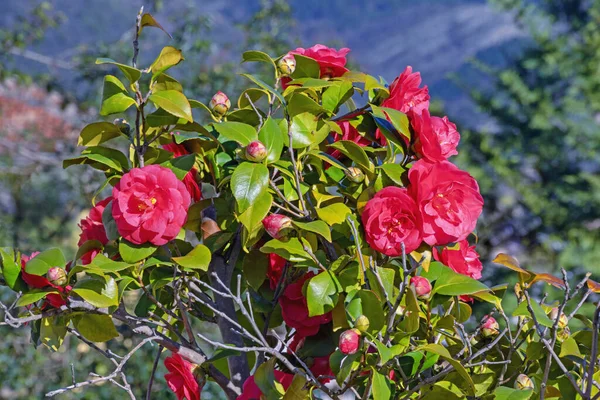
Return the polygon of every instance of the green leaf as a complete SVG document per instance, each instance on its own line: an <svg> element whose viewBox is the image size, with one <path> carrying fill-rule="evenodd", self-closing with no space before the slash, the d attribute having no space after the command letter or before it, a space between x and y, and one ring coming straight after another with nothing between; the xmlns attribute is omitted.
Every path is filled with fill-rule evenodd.
<svg viewBox="0 0 600 400"><path fill-rule="evenodd" d="M583 358L576 341L572 336L568 336L561 344L561 348L560 352L559 357L574 356L581 358Z"/></svg>
<svg viewBox="0 0 600 400"><path fill-rule="evenodd" d="M421 363L421 359L424 357L424 353L419 351L414 351L406 354L399 359L400 365L403 370L408 377L414 376L417 372ZM426 353L425 361L420 369L422 372L430 368L438 362L439 355L431 353Z"/></svg>
<svg viewBox="0 0 600 400"><path fill-rule="evenodd" d="M273 200L271 194L265 191L240 215L239 214L238 220L245 226L247 230L251 232L259 226L264 218L266 217L271 207Z"/></svg>
<svg viewBox="0 0 600 400"><path fill-rule="evenodd" d="M389 178L396 184L400 186L405 186L402 180L402 176L407 170L399 164L393 164L387 163L377 167L382 169Z"/></svg>
<svg viewBox="0 0 600 400"><path fill-rule="evenodd" d="M338 224L342 224L346 222L346 217L352 213L350 209L346 205L342 203L335 203L330 205L316 210L319 218L324 221L330 226Z"/></svg>
<svg viewBox="0 0 600 400"><path fill-rule="evenodd" d="M307 400L311 398L310 391L306 386L307 381L302 375L296 374L293 379L292 383L286 391L283 400Z"/></svg>
<svg viewBox="0 0 600 400"><path fill-rule="evenodd" d="M276 66L272 58L267 54L263 52L255 50L250 50L252 51L247 51L242 54L243 62L261 62L269 64L276 68Z"/></svg>
<svg viewBox="0 0 600 400"><path fill-rule="evenodd" d="M40 339L42 343L53 351L58 351L63 342L67 332L67 327L70 321L69 317L63 316L54 316L56 317L42 318L40 325Z"/></svg>
<svg viewBox="0 0 600 400"><path fill-rule="evenodd" d="M195 163L196 159L195 154L190 154L179 157L163 162L161 165L172 170L179 180L183 180L187 174L193 167Z"/></svg>
<svg viewBox="0 0 600 400"><path fill-rule="evenodd" d="M184 256L178 257L173 257L172 260L176 263L182 267L186 269L199 269L207 272L212 256L210 250L206 246L202 244L197 244L189 253Z"/></svg>
<svg viewBox="0 0 600 400"><path fill-rule="evenodd" d="M143 14L140 22L140 26L138 34L142 34L141 33L144 27L148 26L157 28L161 30L165 33L172 39L172 37L155 19L151 14L147 13L144 13L146 14Z"/></svg>
<svg viewBox="0 0 600 400"><path fill-rule="evenodd" d="M494 392L494 400L526 400L530 399L533 393L533 389L521 390L500 386Z"/></svg>
<svg viewBox="0 0 600 400"><path fill-rule="evenodd" d="M325 314L333 309L337 303L338 298L338 294L341 290L341 287L335 276L328 271L323 271L309 280L306 293L307 304L309 312L309 317L311 317Z"/></svg>
<svg viewBox="0 0 600 400"><path fill-rule="evenodd" d="M328 163L329 164L334 166L343 170L347 170L347 167L342 163L331 155L324 152L323 151L311 150L308 154L312 156L316 157Z"/></svg>
<svg viewBox="0 0 600 400"><path fill-rule="evenodd" d="M183 92L183 88L181 84L175 79L167 74L163 73L156 78L152 86L152 91L155 92L167 90L173 90ZM194 108L193 101L194 100L188 99L192 108Z"/></svg>
<svg viewBox="0 0 600 400"><path fill-rule="evenodd" d="M254 380L264 396L268 399L279 399L285 391L280 383L275 379L274 372L274 364L276 360L273 356L269 361L265 362L258 367L254 375Z"/></svg>
<svg viewBox="0 0 600 400"><path fill-rule="evenodd" d="M156 92L150 95L149 100L156 105L155 106L163 109L171 114L190 122L193 122L193 118L189 101L184 94L176 90L165 90L163 91Z"/></svg>
<svg viewBox="0 0 600 400"><path fill-rule="evenodd" d="M8 287L16 291L26 290L26 286L20 277L21 270L21 266L15 262L13 249L3 248L0 251L0 264L2 275Z"/></svg>
<svg viewBox="0 0 600 400"><path fill-rule="evenodd" d="M355 162L360 166L367 170L371 170L372 168L371 163L366 153L362 147L352 141L344 140L340 140L327 146L338 150L349 158Z"/></svg>
<svg viewBox="0 0 600 400"><path fill-rule="evenodd" d="M92 166L92 167L103 171L114 170L120 172L122 172L129 167L128 159L123 153L115 149L99 146L94 146L86 148L82 153L81 156L64 160L63 163L63 169L73 165L87 164Z"/></svg>
<svg viewBox="0 0 600 400"><path fill-rule="evenodd" d="M100 253L95 256L91 263L86 266L88 268L92 268L97 269L104 272L116 272L121 271L130 267L131 267L131 264L125 262L115 261L111 259Z"/></svg>
<svg viewBox="0 0 600 400"><path fill-rule="evenodd" d="M408 289L406 292L405 302L406 300L406 309L404 315L405 315L404 319L400 322L399 326L400 330L406 333L412 333L416 332L419 328L419 307L415 292L411 289Z"/></svg>
<svg viewBox="0 0 600 400"><path fill-rule="evenodd" d="M324 91L322 97L322 104L325 109L331 112L335 112L335 110L349 98L353 95L353 87L351 82L347 81L339 81Z"/></svg>
<svg viewBox="0 0 600 400"><path fill-rule="evenodd" d="M296 61L296 66L294 71L291 75L292 79L307 78L320 78L320 67L317 61L311 58L297 54L293 54Z"/></svg>
<svg viewBox="0 0 600 400"><path fill-rule="evenodd" d="M374 368L372 368L372 391L374 400L387 400L391 398L391 394L390 385L388 384L388 380L386 376L380 373Z"/></svg>
<svg viewBox="0 0 600 400"><path fill-rule="evenodd" d="M100 114L105 116L117 113L124 113L131 105L136 105L136 101L128 93L125 87L117 77L110 75L104 76L103 96ZM118 127L117 130L119 132ZM94 143L99 144L101 143Z"/></svg>
<svg viewBox="0 0 600 400"><path fill-rule="evenodd" d="M231 189L238 206L239 212L243 212L249 208L256 200L266 192L269 182L269 169L263 164L244 162L236 168L231 177Z"/></svg>
<svg viewBox="0 0 600 400"><path fill-rule="evenodd" d="M293 117L299 114L308 112L309 113L316 115L329 112L328 110L321 106L311 98L299 92L294 92L290 97L288 101L288 106L287 110L290 116Z"/></svg>
<svg viewBox="0 0 600 400"><path fill-rule="evenodd" d="M50 268L57 267L63 267L66 263L65 257L60 249L56 248L52 248L42 252L28 261L26 264L25 271L31 274L40 276L46 274Z"/></svg>
<svg viewBox="0 0 600 400"><path fill-rule="evenodd" d="M214 129L220 134L219 138L222 142L231 141L237 141L240 145L245 146L258 139L258 135L255 128L250 125L238 122L224 122L217 124L213 124Z"/></svg>
<svg viewBox="0 0 600 400"><path fill-rule="evenodd" d="M71 291L78 295L83 299L94 306L99 308L103 308L118 305L118 288L115 280L111 277L106 281L98 278L88 278L78 282Z"/></svg>
<svg viewBox="0 0 600 400"><path fill-rule="evenodd" d="M487 286L480 282L467 276L460 274L445 266L440 265L439 275L433 289L433 294L438 294L452 296L467 295L482 291L489 290Z"/></svg>
<svg viewBox="0 0 600 400"><path fill-rule="evenodd" d="M266 158L268 163L276 162L280 158L284 145L284 133L277 122L273 119L270 116L264 123L258 134L258 138L265 146L267 150L267 156Z"/></svg>
<svg viewBox="0 0 600 400"><path fill-rule="evenodd" d="M383 327L385 323L385 315L382 308L382 302L372 290L359 290L358 291L350 292L354 295L348 295L346 299L347 304L346 309L349 315L355 320L361 315L365 315L369 320L369 327L368 332L374 334L380 331Z"/></svg>
<svg viewBox="0 0 600 400"><path fill-rule="evenodd" d="M260 79L250 74L240 74L240 75L245 77L250 80L256 84L260 87L275 95L280 101L282 105L286 104L285 100L281 94L275 89Z"/></svg>
<svg viewBox="0 0 600 400"><path fill-rule="evenodd" d="M446 348L441 345L432 343L419 347L418 350L425 351L436 354L444 358L447 362L451 364L461 377L466 381L468 385L469 395L475 396L475 387L473 382L469 374L459 361L454 360L451 355Z"/></svg>
<svg viewBox="0 0 600 400"><path fill-rule="evenodd" d="M536 301L532 301L531 306L534 312L536 319L540 325L547 327L553 327L553 321L548 317L543 309ZM517 316L522 316L532 318L532 317L527 307L528 305L527 301L522 301L517 307L514 311L512 315L516 317Z"/></svg>
<svg viewBox="0 0 600 400"><path fill-rule="evenodd" d="M120 236L117 229L116 223L112 214L112 206L113 202L111 200L106 206L102 214L102 222L108 239L112 241L113 240L117 240Z"/></svg>
<svg viewBox="0 0 600 400"><path fill-rule="evenodd" d="M284 242L274 238L261 247L261 252L266 253L274 253L292 262L301 262L310 259L310 256L304 249L298 238L290 238L288 241Z"/></svg>
<svg viewBox="0 0 600 400"><path fill-rule="evenodd" d="M107 315L93 314L84 314L79 316L73 320L74 326L75 328L83 337L92 342L105 342L119 336L111 317Z"/></svg>
<svg viewBox="0 0 600 400"><path fill-rule="evenodd" d="M19 299L16 304L16 305L20 307L29 305L34 303L46 297L47 294L52 293L58 293L58 290L41 290L37 289L39 290L34 290L23 294Z"/></svg>
<svg viewBox="0 0 600 400"><path fill-rule="evenodd" d="M96 60L96 64L109 64L117 66L122 72L129 81L132 84L138 81L141 76L141 71L137 69L124 64L119 63L109 58L99 58Z"/></svg>
<svg viewBox="0 0 600 400"><path fill-rule="evenodd" d="M184 58L182 54L181 50L175 48L171 46L165 46L161 51L159 55L150 67L150 71L155 75L181 62Z"/></svg>
<svg viewBox="0 0 600 400"><path fill-rule="evenodd" d="M329 227L324 221L317 220L309 222L293 222L296 227L302 230L316 233L324 237L328 242L332 242L331 236L331 232Z"/></svg>
<svg viewBox="0 0 600 400"><path fill-rule="evenodd" d="M124 239L121 239L119 245L119 252L121 257L124 261L132 264L142 260L150 256L156 251L156 247L148 243L140 245L134 244Z"/></svg>
<svg viewBox="0 0 600 400"><path fill-rule="evenodd" d="M106 122L95 122L84 127L80 134L78 141L78 146L96 146L121 135L121 132L117 126L112 123Z"/></svg>
<svg viewBox="0 0 600 400"><path fill-rule="evenodd" d="M258 250L253 249L244 257L242 267L244 276L249 285L257 292L264 282L267 275L268 265L269 261L267 255Z"/></svg>

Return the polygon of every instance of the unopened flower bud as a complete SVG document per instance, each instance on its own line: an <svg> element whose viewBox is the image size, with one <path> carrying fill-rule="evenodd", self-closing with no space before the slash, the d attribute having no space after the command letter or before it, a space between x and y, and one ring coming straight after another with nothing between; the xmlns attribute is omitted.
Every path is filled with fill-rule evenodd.
<svg viewBox="0 0 600 400"><path fill-rule="evenodd" d="M356 329L347 330L340 335L339 342L339 348L342 353L347 355L357 353L360 343L360 332Z"/></svg>
<svg viewBox="0 0 600 400"><path fill-rule="evenodd" d="M365 177L365 176L361 169L357 167L349 167L349 168L344 171L344 172L346 176L351 182L358 183L364 181Z"/></svg>
<svg viewBox="0 0 600 400"><path fill-rule="evenodd" d="M494 318L490 316L485 316L482 325L481 330L483 337L488 338L495 336L499 334L499 326L498 322Z"/></svg>
<svg viewBox="0 0 600 400"><path fill-rule="evenodd" d="M558 327L562 329L568 326L568 319L564 312L562 312L559 319L558 323ZM553 322L557 320L558 314L558 309L559 308L555 307L550 311L549 317Z"/></svg>
<svg viewBox="0 0 600 400"><path fill-rule="evenodd" d="M267 155L267 150L263 143L257 140L252 142L246 146L245 151L245 156L247 160L255 162L259 162L265 159Z"/></svg>
<svg viewBox="0 0 600 400"><path fill-rule="evenodd" d="M355 328L359 330L362 334L368 330L370 323L369 319L364 315L360 315L357 319L355 323Z"/></svg>
<svg viewBox="0 0 600 400"><path fill-rule="evenodd" d="M279 71L282 76L288 76L292 74L295 70L296 66L296 61L294 55L290 53L289 53L284 56L277 62L277 66Z"/></svg>
<svg viewBox="0 0 600 400"><path fill-rule="evenodd" d="M292 227L292 220L288 217L284 215L278 214L271 214L262 220L262 223L265 229L270 236L277 239L284 237L287 230Z"/></svg>
<svg viewBox="0 0 600 400"><path fill-rule="evenodd" d="M534 385L532 380L526 375L525 374L521 374L517 376L517 377L514 385L515 389L522 390L534 389Z"/></svg>
<svg viewBox="0 0 600 400"><path fill-rule="evenodd" d="M213 112L217 116L221 117L226 114L231 107L231 103L227 95L220 91L218 91L212 98L209 103L209 107Z"/></svg>
<svg viewBox="0 0 600 400"><path fill-rule="evenodd" d="M57 267L53 267L48 270L47 275L48 280L53 284L59 286L64 286L67 282L67 275L65 270L61 268Z"/></svg>
<svg viewBox="0 0 600 400"><path fill-rule="evenodd" d="M116 118L113 122L114 125L118 127L121 132L127 135L129 135L131 130L131 126L130 125L126 120L121 118Z"/></svg>
<svg viewBox="0 0 600 400"><path fill-rule="evenodd" d="M414 288L417 296L422 299L429 299L432 288L429 280L423 277L419 276L415 276L410 279L410 286Z"/></svg>

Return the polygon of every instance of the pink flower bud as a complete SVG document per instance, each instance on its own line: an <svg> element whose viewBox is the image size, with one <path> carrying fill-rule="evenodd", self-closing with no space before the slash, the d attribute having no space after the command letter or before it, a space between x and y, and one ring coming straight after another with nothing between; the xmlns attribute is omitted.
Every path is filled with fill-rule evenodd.
<svg viewBox="0 0 600 400"><path fill-rule="evenodd" d="M270 236L276 239L279 239L285 236L285 230L292 227L292 220L288 217L284 215L278 214L272 214L264 218L262 222L265 229Z"/></svg>
<svg viewBox="0 0 600 400"><path fill-rule="evenodd" d="M231 107L231 103L227 95L220 91L218 91L212 98L209 103L209 107L213 112L215 114L220 117L226 114Z"/></svg>
<svg viewBox="0 0 600 400"><path fill-rule="evenodd" d="M58 267L54 267L50 269L49 269L47 273L47 277L50 282L55 285L60 286L64 286L67 282L67 278L66 271L63 269Z"/></svg>
<svg viewBox="0 0 600 400"><path fill-rule="evenodd" d="M558 326L558 327L562 329L568 326L568 319L564 312L562 312L559 319ZM558 317L558 308L554 307L551 311L549 315L549 317L553 322L554 323Z"/></svg>
<svg viewBox="0 0 600 400"><path fill-rule="evenodd" d="M339 348L342 353L347 355L356 353L358 351L360 343L360 332L356 329L347 330L340 335L339 342Z"/></svg>
<svg viewBox="0 0 600 400"><path fill-rule="evenodd" d="M410 279L410 286L414 288L417 296L422 299L428 299L430 295L432 288L429 280L423 277L419 276L415 276Z"/></svg>
<svg viewBox="0 0 600 400"><path fill-rule="evenodd" d="M295 58L293 54L288 53L284 56L277 62L277 66L279 71L282 76L288 76L292 74L295 70L296 66L296 62Z"/></svg>
<svg viewBox="0 0 600 400"><path fill-rule="evenodd" d="M526 375L524 374L519 374L515 381L515 386L514 384L515 389L522 390L534 389L534 385L532 380Z"/></svg>
<svg viewBox="0 0 600 400"><path fill-rule="evenodd" d="M499 326L498 322L494 318L490 316L486 316L483 320L481 328L482 334L483 336L487 338L495 336L499 334Z"/></svg>
<svg viewBox="0 0 600 400"><path fill-rule="evenodd" d="M263 143L259 141L254 141L246 146L245 151L245 156L247 160L255 162L259 162L265 159L267 155L267 150Z"/></svg>

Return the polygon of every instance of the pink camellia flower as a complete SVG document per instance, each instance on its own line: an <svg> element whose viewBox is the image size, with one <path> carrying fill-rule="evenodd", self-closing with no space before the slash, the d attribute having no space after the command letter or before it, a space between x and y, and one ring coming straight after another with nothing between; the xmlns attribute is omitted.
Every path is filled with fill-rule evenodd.
<svg viewBox="0 0 600 400"><path fill-rule="evenodd" d="M296 334L300 337L312 336L318 333L320 326L331 321L331 312L318 316L309 317L309 313L306 299L302 291L304 285L306 281L315 276L315 272L308 272L296 281L286 286L285 290L278 300L281 307L283 319L288 326L296 329Z"/></svg>
<svg viewBox="0 0 600 400"><path fill-rule="evenodd" d="M420 87L421 83L421 77L419 72L412 72L412 66L407 66L405 70L390 84L389 88L390 96L382 102L381 106L396 109L406 114L410 110L420 113L429 108L429 100L430 98L427 86Z"/></svg>
<svg viewBox="0 0 600 400"><path fill-rule="evenodd" d="M336 142L340 140L351 141L357 144L362 147L367 146L371 143L370 140L361 135L355 127L349 121L345 120L346 121L337 121L337 123L340 128L342 132L341 136L335 133L332 134L333 142ZM333 157L337 159L343 158L345 156L339 150L330 148L327 152Z"/></svg>
<svg viewBox="0 0 600 400"><path fill-rule="evenodd" d="M410 278L410 286L414 288L417 296L422 299L428 299L430 295L432 288L431 284L428 279L420 276L415 276Z"/></svg>
<svg viewBox="0 0 600 400"><path fill-rule="evenodd" d="M493 317L488 315L489 316L485 316L482 322L481 329L483 336L487 338L498 335L499 333L499 325L497 321Z"/></svg>
<svg viewBox="0 0 600 400"><path fill-rule="evenodd" d="M197 366L184 359L178 354L175 353L165 359L164 364L169 373L164 375L169 387L176 395L178 400L200 400L201 387L199 386L198 382L194 376L193 371Z"/></svg>
<svg viewBox="0 0 600 400"><path fill-rule="evenodd" d="M271 290L275 290L280 281L283 274L284 268L287 262L288 261L275 253L271 253L267 255L269 264L267 272L267 277L269 278L270 286Z"/></svg>
<svg viewBox="0 0 600 400"><path fill-rule="evenodd" d="M476 180L469 174L447 161L436 163L430 163L423 159L414 163L408 173L410 184L408 192L415 201L420 212L421 229L423 240L430 245L444 245L452 242L464 240L474 229L483 208L483 200Z"/></svg>
<svg viewBox="0 0 600 400"><path fill-rule="evenodd" d="M187 189L193 201L198 202L202 197L202 193L200 187L198 183L198 170L195 166L184 176L183 182ZM172 153L174 158L180 157L186 155L191 154L183 144L177 144L173 142L162 146L164 149Z"/></svg>
<svg viewBox="0 0 600 400"><path fill-rule="evenodd" d="M242 391L241 395L237 397L237 400L260 400L264 397L262 392L254 380L254 376L249 376L246 380L243 385ZM277 370L273 370L276 381L280 383L286 391L292 383L294 375Z"/></svg>
<svg viewBox="0 0 600 400"><path fill-rule="evenodd" d="M268 234L275 239L279 239L283 237L286 230L292 226L292 220L288 217L284 215L280 214L271 214L263 219L262 222L263 225Z"/></svg>
<svg viewBox="0 0 600 400"><path fill-rule="evenodd" d="M307 49L303 48L298 48L289 52L288 54L297 54L314 59L319 64L320 70L320 78L332 78L339 77L345 74L348 70L345 66L347 62L346 56L350 51L349 47L338 50L319 44L317 44L312 47ZM288 76L281 79L282 87L285 89L291 80Z"/></svg>
<svg viewBox="0 0 600 400"><path fill-rule="evenodd" d="M387 187L377 193L372 199L367 202L362 214L362 219L367 241L373 249L391 257L396 257L402 254L401 244L404 243L406 253L410 253L418 248L422 241L419 226L419 214L417 206L413 199L408 194L407 188Z"/></svg>
<svg viewBox="0 0 600 400"><path fill-rule="evenodd" d="M118 232L125 239L135 244L151 243L157 246L164 245L177 236L186 221L188 208L191 202L190 195L185 186L170 169L157 165L150 165L140 168L134 168L123 176L113 189L113 200L112 213L116 223Z"/></svg>
<svg viewBox="0 0 600 400"><path fill-rule="evenodd" d="M461 240L454 246L450 247L446 247L440 252L434 246L433 251L434 258L458 273L468 276L474 279L480 279L483 266L479 258L479 254L475 251L475 246L469 246L468 240Z"/></svg>
<svg viewBox="0 0 600 400"><path fill-rule="evenodd" d="M438 162L443 161L452 156L458 154L456 148L460 139L460 135L457 130L455 124L449 121L447 117L442 118L430 115L428 110L423 110L420 114L411 109L408 114L411 123L416 135L414 149L419 156L426 159L431 162Z"/></svg>
<svg viewBox="0 0 600 400"><path fill-rule="evenodd" d="M103 245L107 244L108 240L102 219L102 215L105 208L112 199L112 197L109 197L97 203L90 211L88 216L80 221L79 226L81 232L79 237L78 246L82 246L86 242L92 240L97 240ZM100 251L100 249L92 249L83 255L81 258L82 263L86 265L90 263Z"/></svg>
<svg viewBox="0 0 600 400"><path fill-rule="evenodd" d="M32 274L26 272L26 263L41 253L35 252L29 256L22 254L21 257L21 276L24 282L31 288L38 289L51 288L55 289L60 293L50 293L45 296L45 301L42 308L46 308L48 305L55 308L59 308L67 303L66 302L65 298L73 287L70 286L63 286L67 283L65 274L64 284L60 285L51 281L53 277L57 277L61 272L56 271L63 268L55 267L51 268L46 275L48 277ZM62 273L64 275L64 269Z"/></svg>
<svg viewBox="0 0 600 400"><path fill-rule="evenodd" d="M360 332L356 329L350 329L345 331L340 335L339 342L339 348L342 353L348 355L353 354L357 352L360 346Z"/></svg>

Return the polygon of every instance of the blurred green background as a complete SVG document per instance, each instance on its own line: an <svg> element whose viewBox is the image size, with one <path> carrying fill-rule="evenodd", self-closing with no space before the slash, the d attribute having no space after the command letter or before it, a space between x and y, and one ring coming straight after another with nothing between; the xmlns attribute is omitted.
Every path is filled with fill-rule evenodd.
<svg viewBox="0 0 600 400"><path fill-rule="evenodd" d="M600 252L600 160L598 156L600 115L600 0L424 0L420 1L356 0L273 0L237 2L232 0L149 0L145 1L89 0L80 3L69 0L3 0L0 18L0 246L17 247L26 253L57 246L74 253L78 235L78 223L103 178L83 167L62 170L61 160L76 152L76 138L82 125L98 118L102 77L108 70L93 63L98 56L129 62L135 14L143 4L173 36L172 41L160 31L146 30L142 37L140 63L149 63L161 47L168 44L181 48L186 58L177 74L190 96L206 103L217 89L236 99L244 82L238 75L242 51L255 48L274 55L318 43L351 49L350 64L390 82L409 64L422 73L423 81L429 86L435 114L446 115L459 126L462 137L456 162L476 177L487 204L477 230L486 280L496 283L504 281L503 271L489 263L498 252L507 252L519 258L524 266L538 271L555 272L564 266L576 277L590 270L595 276L600 273L596 260ZM0 363L0 399L41 399L45 392L71 383L71 363L78 380L86 379L89 371L102 374L110 371L110 364L73 339L55 355L44 349L35 351L29 341L28 329L12 330L0 326ZM144 394L156 350L149 347L135 356L127 371L137 395ZM62 398L119 398L123 393L107 384L84 392L66 394ZM161 363L155 386L158 398L172 398L161 378L164 371ZM132 346L131 338L120 337L109 344L122 353ZM202 398L209 398L212 387L208 387Z"/></svg>

